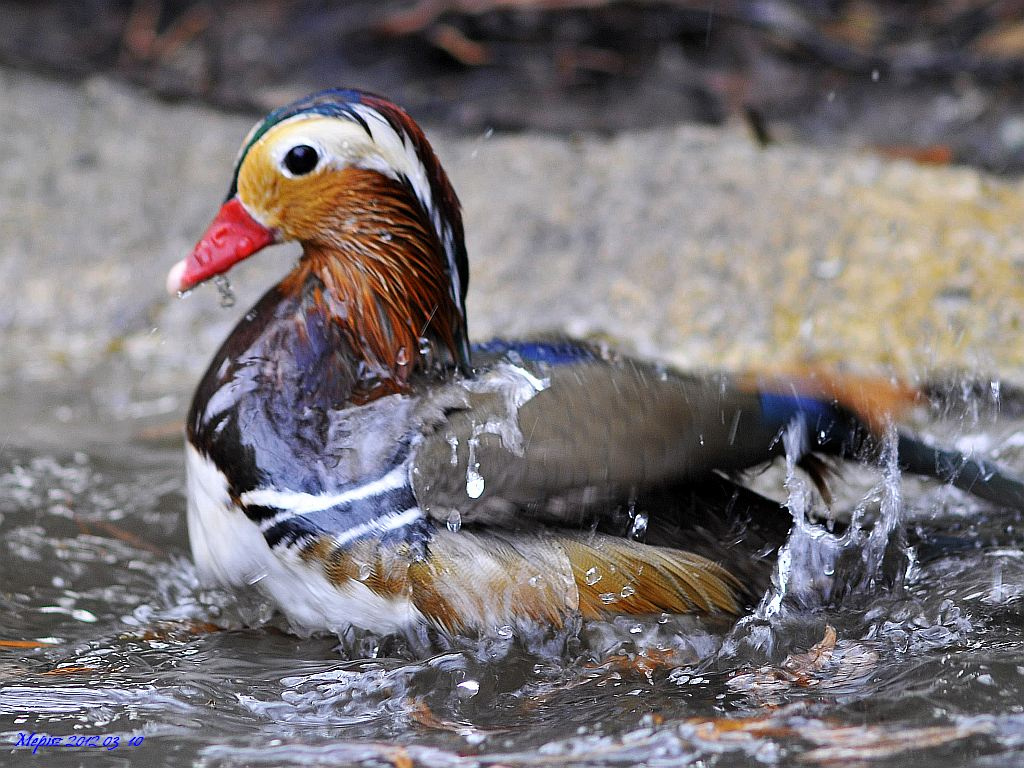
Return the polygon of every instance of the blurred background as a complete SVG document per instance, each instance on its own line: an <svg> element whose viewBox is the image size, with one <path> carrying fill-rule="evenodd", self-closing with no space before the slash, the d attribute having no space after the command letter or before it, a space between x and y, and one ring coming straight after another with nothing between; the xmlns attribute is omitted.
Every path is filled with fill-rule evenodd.
<svg viewBox="0 0 1024 768"><path fill-rule="evenodd" d="M88 0L71 4L55 0L0 1L0 63L61 77L80 78L99 72L140 85L167 99L195 99L236 110L260 112L319 87L342 84L376 90L405 105L419 119L474 133L488 128L610 132L686 121L715 124L745 120L761 141L798 139L824 145L847 144L932 163L969 163L1000 174L1024 171L1024 3L1019 0L934 0L930 2L867 0L405 0L205 2L201 0Z"/></svg>
<svg viewBox="0 0 1024 768"><path fill-rule="evenodd" d="M469 649L424 662L390 657L369 639L344 659L333 638L302 639L269 628L217 633L255 609L199 588L189 561L183 511L182 420L202 371L241 314L295 262L295 248L270 249L232 271L233 307L208 285L182 301L164 291L166 271L192 247L223 199L241 139L265 111L316 88L344 84L387 93L423 124L462 200L472 272L467 311L472 339L557 332L590 337L690 370L813 370L899 377L934 396L907 418L922 435L1024 472L1024 34L1024 0L720 0L418 0L394 1L0 0L0 763L20 732L145 735L145 745L116 754L141 765L537 766L563 761L592 768L647 764L948 766L1024 764L1021 519L991 513L950 489L904 479L898 506L908 529L962 532L964 556L909 555L906 589L877 589L862 539L797 535L790 574L821 587L821 597L727 633L675 621L595 623L577 651L554 657ZM848 474L833 486L843 510L885 499L878 473ZM80 751L45 752L45 765L79 766ZM785 498L780 473L760 481ZM861 581L843 575L858 562L867 569Z"/></svg>
<svg viewBox="0 0 1024 768"><path fill-rule="evenodd" d="M210 0L0 0L0 330L8 353L0 359L0 378L36 397L40 380L67 386L74 414L82 398L79 376L120 379L93 392L144 391L165 417L180 412L206 360L243 310L288 268L294 255L264 256L231 273L239 304L229 312L208 289L181 303L163 293L164 274L205 228L224 193L241 136L266 111L321 87L344 85L379 91L403 106L424 126L462 200L472 269L468 319L474 339L552 331L609 338L637 353L688 368L791 368L808 364L923 378L966 369L1022 381L1024 367L1024 0L747 0L397 0L214 2ZM12 418L38 423L34 408L13 408Z"/></svg>

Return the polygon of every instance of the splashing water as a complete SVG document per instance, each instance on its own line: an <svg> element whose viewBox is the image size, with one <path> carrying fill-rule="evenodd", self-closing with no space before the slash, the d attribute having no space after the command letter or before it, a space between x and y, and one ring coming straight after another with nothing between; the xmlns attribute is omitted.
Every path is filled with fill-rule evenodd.
<svg viewBox="0 0 1024 768"><path fill-rule="evenodd" d="M446 526L449 531L456 533L461 529L462 521L461 513L456 508L449 511L446 521Z"/></svg>
<svg viewBox="0 0 1024 768"><path fill-rule="evenodd" d="M882 440L880 466L883 476L854 509L845 533L837 536L813 520L813 495L810 481L796 466L806 450L803 440L807 430L798 419L787 430L783 438L786 451L786 488L789 495L787 503L795 522L788 541L780 552L772 590L757 612L765 619L778 613L786 602L807 609L827 606L842 598L844 594L871 591L882 581L891 587L898 587L898 576L886 557L905 558L908 553L902 533L901 476L897 459L898 439L895 428L890 426ZM877 499L877 517L868 531L864 525L869 502Z"/></svg>
<svg viewBox="0 0 1024 768"><path fill-rule="evenodd" d="M468 456L466 474L466 484L465 488L467 496L471 499L478 499L483 493L485 485L485 481L480 471L480 464L476 456L476 451L479 444L479 438L475 435L467 441L468 447Z"/></svg>
<svg viewBox="0 0 1024 768"><path fill-rule="evenodd" d="M220 306L223 308L230 308L234 306L236 302L236 298L229 279L226 275L221 274L214 276L213 281L218 291L220 298Z"/></svg>
<svg viewBox="0 0 1024 768"><path fill-rule="evenodd" d="M817 515L814 508L815 497L811 482L798 466L806 451L806 425L796 418L784 432L786 504L793 518L793 525L786 543L779 551L770 587L753 614L739 621L723 645L723 656L767 653L770 657L779 644L778 638L787 634L791 620L804 621L809 613L867 599L882 587L891 595L898 595L914 557L905 540L900 472L897 453L898 437L895 427L890 425L881 441L879 465L881 477L852 511L845 531L838 536L817 520L828 515ZM871 525L866 525L871 506Z"/></svg>
<svg viewBox="0 0 1024 768"><path fill-rule="evenodd" d="M495 394L500 395L504 411L495 414L482 423L473 423L471 436L467 440L468 452L465 491L469 499L479 499L484 492L485 480L478 457L481 436L487 434L497 435L505 449L517 455L522 455L524 449L523 436L519 428L518 415L519 408L538 393L550 386L547 379L538 378L522 367L503 362L477 378L465 382L464 386L469 392ZM452 447L451 462L458 463L457 442L449 439L448 443Z"/></svg>

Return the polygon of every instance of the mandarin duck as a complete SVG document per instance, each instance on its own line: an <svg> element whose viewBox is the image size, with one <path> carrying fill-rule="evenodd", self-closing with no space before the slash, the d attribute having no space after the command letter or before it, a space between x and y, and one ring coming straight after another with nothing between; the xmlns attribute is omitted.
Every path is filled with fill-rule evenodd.
<svg viewBox="0 0 1024 768"><path fill-rule="evenodd" d="M804 440L803 466L814 472L816 457L872 459L879 452L880 411L801 379L763 383L686 374L610 352L600 346L559 338L469 344L465 304L469 274L459 199L422 131L403 110L381 97L356 90L326 90L273 111L244 139L226 201L192 252L168 273L168 290L182 294L273 243L299 241L303 253L289 273L245 314L213 359L187 414L187 515L192 555L202 578L227 587L258 590L278 607L296 632L346 632L353 627L391 634L431 627L447 633L484 633L532 622L561 627L569 618L688 612L733 616L755 603L769 583L772 558L791 528L790 511L739 484L738 472L770 461L784 451L780 434L795 423ZM940 478L1001 505L1022 507L1022 485L990 465L900 435L899 454L903 469Z"/></svg>

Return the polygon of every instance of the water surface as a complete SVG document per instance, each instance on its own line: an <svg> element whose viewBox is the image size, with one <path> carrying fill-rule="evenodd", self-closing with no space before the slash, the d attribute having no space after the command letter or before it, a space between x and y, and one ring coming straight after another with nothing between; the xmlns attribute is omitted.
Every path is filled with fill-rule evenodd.
<svg viewBox="0 0 1024 768"><path fill-rule="evenodd" d="M986 508L955 490L901 477L892 467L851 472L837 486L837 507L870 527L839 537L803 522L794 529L776 585L756 613L733 627L669 616L589 624L569 633L457 641L427 653L372 636L298 638L263 606L200 588L188 557L178 416L185 401L118 381L72 381L13 385L0 413L10 427L0 452L0 750L4 762L47 764L250 765L599 766L656 765L1003 765L1024 761L1024 641L1020 608L1024 576L1018 516ZM924 412L916 425L928 434L1024 470L1024 418L966 390L968 400L953 396L947 413ZM760 488L799 507L821 503L781 464L758 479ZM44 735L87 746L39 746Z"/></svg>

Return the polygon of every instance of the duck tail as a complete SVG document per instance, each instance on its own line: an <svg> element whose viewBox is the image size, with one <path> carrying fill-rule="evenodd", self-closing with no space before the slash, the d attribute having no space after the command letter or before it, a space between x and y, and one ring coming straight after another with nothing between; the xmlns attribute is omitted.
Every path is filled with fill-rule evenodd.
<svg viewBox="0 0 1024 768"><path fill-rule="evenodd" d="M933 446L907 434L899 434L898 461L902 470L915 474L934 478L950 484L976 497L1001 507L1013 509L1024 510L1024 481L1008 473L994 463L972 457L959 451Z"/></svg>
<svg viewBox="0 0 1024 768"><path fill-rule="evenodd" d="M886 428L900 415L923 399L920 391L897 382L879 378L843 376L818 372L806 378L761 380L760 385L762 404L774 413L776 419L802 417L806 425L811 452L847 459L869 460L876 457ZM939 480L952 485L978 498L1004 508L1024 510L1024 481L991 462L974 457L957 450L932 445L902 431L898 435L898 462L902 471ZM811 472L816 482L820 473Z"/></svg>

